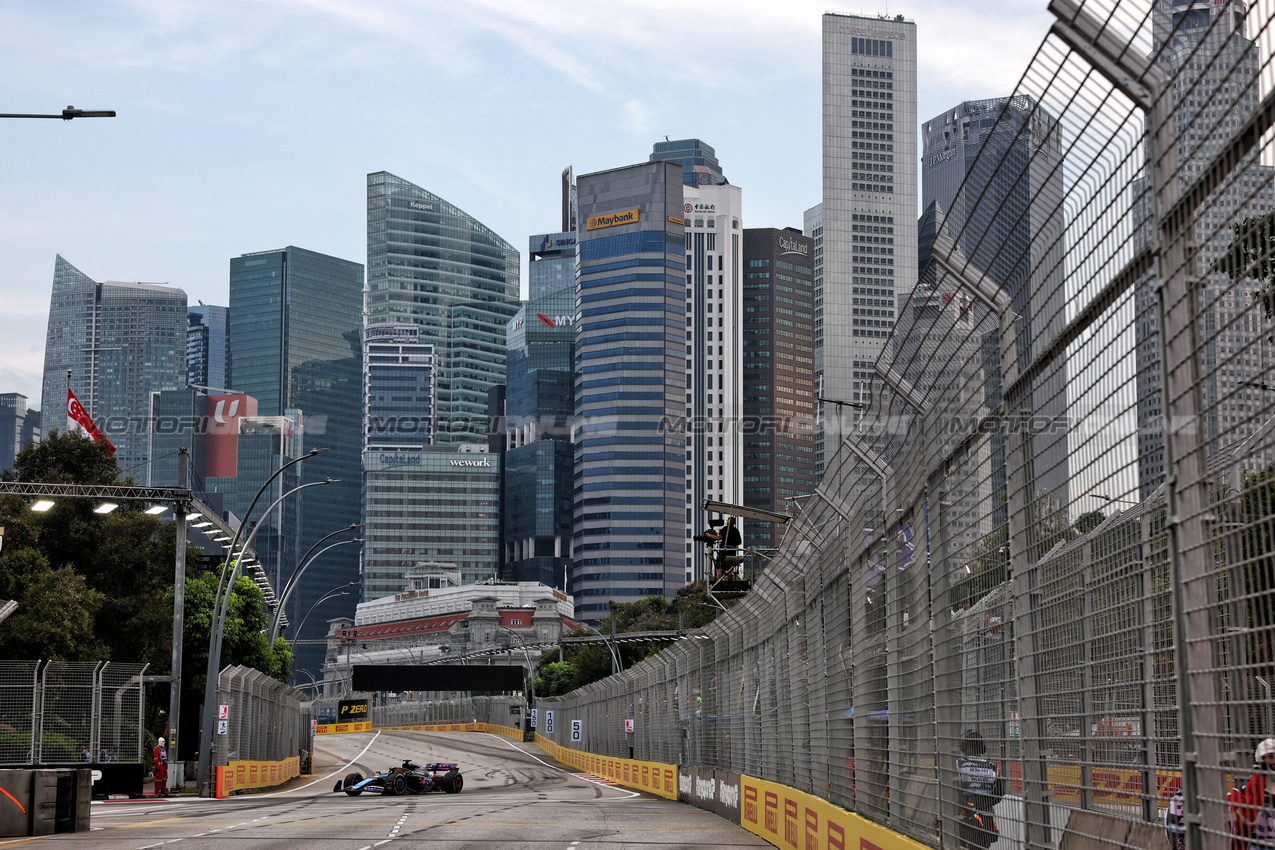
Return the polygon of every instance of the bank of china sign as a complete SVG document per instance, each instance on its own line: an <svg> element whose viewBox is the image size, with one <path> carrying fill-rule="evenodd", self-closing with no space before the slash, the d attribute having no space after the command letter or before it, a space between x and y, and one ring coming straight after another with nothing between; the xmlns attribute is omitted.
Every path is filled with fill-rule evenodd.
<svg viewBox="0 0 1275 850"><path fill-rule="evenodd" d="M592 216L587 219L586 229L590 231L619 225L637 223L639 220L640 210L635 208L628 210L596 216Z"/></svg>

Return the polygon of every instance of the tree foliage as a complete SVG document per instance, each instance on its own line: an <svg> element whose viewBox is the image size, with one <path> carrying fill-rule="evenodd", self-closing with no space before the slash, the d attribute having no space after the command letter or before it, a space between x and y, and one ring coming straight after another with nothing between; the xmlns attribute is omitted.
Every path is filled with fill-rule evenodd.
<svg viewBox="0 0 1275 850"><path fill-rule="evenodd" d="M176 527L144 513L145 503L125 503L109 514L95 514L93 499L62 499L48 512L33 512L24 497L4 497L0 499L0 526L7 528L0 556L0 597L18 601L19 609L0 626L0 657L149 663L149 673L171 673L174 567L176 559ZM39 483L111 485L133 483L121 476L115 461L98 443L75 434L59 434L55 429L41 442L33 444L20 453L3 480ZM228 619L223 663L248 665L281 679L290 674L291 654L285 643L273 652L260 629L267 628L260 590L247 578L236 584ZM206 574L202 550L188 542L186 562L186 626L183 641L183 673L188 685L203 686L212 596L216 588L216 574ZM192 666L192 653L204 661Z"/></svg>
<svg viewBox="0 0 1275 850"><path fill-rule="evenodd" d="M1255 301L1260 303L1268 319L1275 319L1275 210L1259 216L1251 216L1232 226L1234 235L1221 256L1211 265L1211 270L1227 274L1233 281L1254 280L1259 285L1253 296Z"/></svg>
<svg viewBox="0 0 1275 850"><path fill-rule="evenodd" d="M713 620L717 609L708 603L707 582L700 581L682 587L672 602L661 596L652 596L630 603L611 602L609 613L599 621L598 628L604 635L662 631L691 630L701 628ZM542 655L534 685L538 696L556 696L605 678L612 673L612 655L604 642L568 647L564 660L557 651ZM613 643L625 669L664 650L672 641L648 641L637 643ZM573 635L584 636L594 634L589 629L579 629Z"/></svg>

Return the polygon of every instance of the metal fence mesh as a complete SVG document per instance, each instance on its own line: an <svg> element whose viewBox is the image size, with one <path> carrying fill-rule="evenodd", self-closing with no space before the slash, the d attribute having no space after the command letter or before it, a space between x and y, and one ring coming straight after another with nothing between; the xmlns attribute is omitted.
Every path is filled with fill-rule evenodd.
<svg viewBox="0 0 1275 850"><path fill-rule="evenodd" d="M143 674L147 665L106 662L68 663L57 661L0 661L0 765L118 762L140 762L144 760L144 709Z"/></svg>
<svg viewBox="0 0 1275 850"><path fill-rule="evenodd" d="M1181 787L1188 846L1221 850L1235 826L1227 792L1246 786L1256 742L1275 734L1270 685L1275 676L1275 317L1272 55L1275 2L1051 0L1055 22L1010 98L965 105L966 176L921 247L927 262L876 366L869 408L829 458L821 485L787 527L782 544L747 597L710 627L617 676L539 706L555 712L554 742L598 753L738 771L808 791L930 845L970 846L958 772L962 741L976 731L1008 785L997 811L1001 846L1057 847L1067 833L1121 843L1131 821L1156 822Z"/></svg>
<svg viewBox="0 0 1275 850"><path fill-rule="evenodd" d="M217 730L214 747L215 765L225 766L232 761L282 761L309 752L310 728L310 715L302 709L301 691L279 682L262 672L241 666L232 666L221 671L218 682L218 706L226 706L225 731Z"/></svg>

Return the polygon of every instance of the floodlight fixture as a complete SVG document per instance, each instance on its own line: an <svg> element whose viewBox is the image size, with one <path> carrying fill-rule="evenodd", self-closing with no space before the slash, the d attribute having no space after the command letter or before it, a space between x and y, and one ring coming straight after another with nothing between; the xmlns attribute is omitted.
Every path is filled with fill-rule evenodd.
<svg viewBox="0 0 1275 850"><path fill-rule="evenodd" d="M153 505L143 512L149 515L158 515L168 511L168 506L164 505Z"/></svg>
<svg viewBox="0 0 1275 850"><path fill-rule="evenodd" d="M54 506L55 502L47 499L40 499L33 504L31 510L38 512L44 512L49 510Z"/></svg>
<svg viewBox="0 0 1275 850"><path fill-rule="evenodd" d="M94 508L94 512L100 514L108 514L119 507L118 503L104 502Z"/></svg>

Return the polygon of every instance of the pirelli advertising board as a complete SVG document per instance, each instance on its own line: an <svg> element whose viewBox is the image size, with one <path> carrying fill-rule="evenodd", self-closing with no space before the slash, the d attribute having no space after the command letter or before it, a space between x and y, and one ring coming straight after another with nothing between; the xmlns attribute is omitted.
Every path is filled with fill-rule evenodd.
<svg viewBox="0 0 1275 850"><path fill-rule="evenodd" d="M621 225L638 223L640 216L640 209L635 208L626 210L589 217L586 222L586 230L591 231Z"/></svg>

